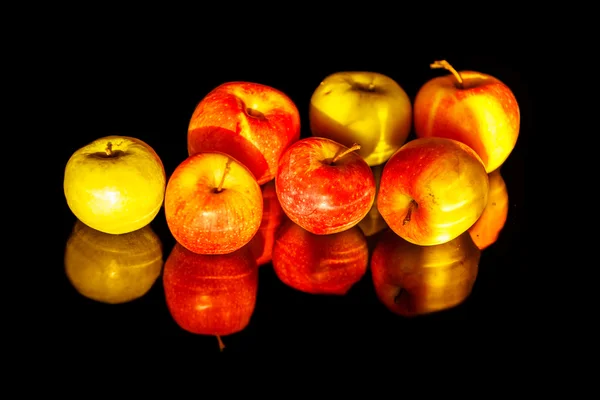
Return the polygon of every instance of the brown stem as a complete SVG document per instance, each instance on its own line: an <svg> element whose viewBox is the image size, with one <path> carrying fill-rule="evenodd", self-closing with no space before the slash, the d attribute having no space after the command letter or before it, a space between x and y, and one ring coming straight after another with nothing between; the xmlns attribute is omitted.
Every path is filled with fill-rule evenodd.
<svg viewBox="0 0 600 400"><path fill-rule="evenodd" d="M453 65L449 64L446 60L438 60L440 61L436 61L429 66L433 69L445 69L449 71L454 75L458 82L459 87L463 89L463 81L462 77L458 71L451 66Z"/></svg>
<svg viewBox="0 0 600 400"><path fill-rule="evenodd" d="M111 156L113 154L112 147L113 146L111 142L108 142L106 147L105 150L107 156Z"/></svg>
<svg viewBox="0 0 600 400"><path fill-rule="evenodd" d="M222 187L224 183L225 178L230 169L230 165L233 159L229 158L228 157L221 180L216 190L217 193L222 191Z"/></svg>
<svg viewBox="0 0 600 400"><path fill-rule="evenodd" d="M403 221L403 225L405 225L411 221L411 219L412 213L414 209L418 208L418 204L415 200L411 200L409 204L409 207L405 217Z"/></svg>
<svg viewBox="0 0 600 400"><path fill-rule="evenodd" d="M334 163L344 156L352 152L360 149L362 147L361 146L355 143L349 148L346 148L346 149L336 154L333 158L331 162Z"/></svg>
<svg viewBox="0 0 600 400"><path fill-rule="evenodd" d="M218 339L219 348L221 352L225 349L225 346L220 336L218 335L216 335L217 341Z"/></svg>

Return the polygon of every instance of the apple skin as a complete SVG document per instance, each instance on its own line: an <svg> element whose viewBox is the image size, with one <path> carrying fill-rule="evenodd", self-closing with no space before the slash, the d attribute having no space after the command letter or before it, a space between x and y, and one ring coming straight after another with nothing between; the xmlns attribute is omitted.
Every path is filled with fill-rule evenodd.
<svg viewBox="0 0 600 400"><path fill-rule="evenodd" d="M258 231L248 245L255 257L258 266L262 266L271 262L273 245L275 240L275 236L282 222L287 218L276 196L274 179L261 186L263 201L263 216L261 224Z"/></svg>
<svg viewBox="0 0 600 400"><path fill-rule="evenodd" d="M489 174L489 186L488 203L482 214L476 222L468 229L475 244L482 250L488 247L497 241L500 233L504 227L507 220L509 204L509 198L506 184L501 174L500 169L497 169Z"/></svg>
<svg viewBox="0 0 600 400"><path fill-rule="evenodd" d="M487 204L489 187L488 176L480 159L474 151L464 144L454 140L442 138L418 138L405 144L387 162L382 173L377 203L378 210L390 228L399 236L412 243L424 246L437 245L452 240L466 231L477 221Z"/></svg>
<svg viewBox="0 0 600 400"><path fill-rule="evenodd" d="M163 284L167 305L172 318L182 329L195 334L220 336L229 335L241 331L248 325L255 308L258 284L258 271L254 257L246 246L231 253L218 255L202 255L191 252L177 242L165 262L163 277Z"/></svg>
<svg viewBox="0 0 600 400"><path fill-rule="evenodd" d="M499 80L487 74L471 71L460 71L459 73L463 80L463 89L459 87L456 77L451 74L431 79L420 88L415 98L413 108L415 133L417 137L441 137L454 139L466 144L478 153L486 168L486 172L490 173L502 165L515 147L518 138L520 126L520 111L516 98L510 89Z"/></svg>
<svg viewBox="0 0 600 400"><path fill-rule="evenodd" d="M243 165L229 155L215 152L205 152L190 156L177 166L167 184L165 198L165 215L168 226L175 240L191 251L201 254L224 254L232 252L246 245L258 231L262 221L263 203L261 189L251 172ZM217 192L221 180L223 182L221 191Z"/></svg>
<svg viewBox="0 0 600 400"><path fill-rule="evenodd" d="M77 220L66 245L64 260L65 273L71 284L81 295L96 301L109 304L117 304L129 302L144 296L151 288L159 276L163 265L162 243L157 234L151 229L150 225L129 233L117 235L107 234L94 229Z"/></svg>
<svg viewBox="0 0 600 400"><path fill-rule="evenodd" d="M294 102L284 93L272 87L257 83L236 81L221 84L205 96L197 105L190 120L188 128L188 154L192 155L199 152L217 151L230 154L251 171L260 185L274 179L276 173L278 161L283 151L300 137L300 114Z"/></svg>
<svg viewBox="0 0 600 400"><path fill-rule="evenodd" d="M380 302L393 313L407 317L422 315L449 309L460 304L470 295L477 276L481 253L467 232L452 240L443 244L432 246L421 246L410 243L399 237L390 229L382 234L373 251L371 262L371 272L376 295Z"/></svg>
<svg viewBox="0 0 600 400"><path fill-rule="evenodd" d="M368 265L369 252L366 238L360 229L356 226L344 231L328 235L316 235L304 229L290 220L286 220L281 227L277 235L273 249L272 261L274 270L279 279L285 284L297 290L311 294L344 295L365 275Z"/></svg>
<svg viewBox="0 0 600 400"><path fill-rule="evenodd" d="M376 186L372 171L363 158L354 152L350 152L333 162L334 157L349 148L327 138L315 137L308 137L295 142L284 152L279 162L275 183L277 197L285 213L291 220L312 233L321 235L337 233L355 226L369 211L374 201L376 190Z"/></svg>
<svg viewBox="0 0 600 400"><path fill-rule="evenodd" d="M376 185L376 193L374 201L369 212L358 224L359 227L367 237L371 237L389 227L377 209L377 201L381 177L385 163L371 167L374 177Z"/></svg>
<svg viewBox="0 0 600 400"><path fill-rule="evenodd" d="M379 73L364 71L336 72L326 77L315 90L312 95L309 108L309 122L312 135L329 138L348 147L357 142L361 147L358 152L370 166L378 165L388 160L395 151L406 142L412 125L412 107L410 99L402 87L390 77Z"/></svg>
<svg viewBox="0 0 600 400"><path fill-rule="evenodd" d="M66 164L64 176L64 194L69 208L77 218L87 225L99 231L111 234L122 234L137 230L147 225L156 217L163 203L166 180L165 170L162 161L150 145L136 138L113 135L100 138L75 151Z"/></svg>

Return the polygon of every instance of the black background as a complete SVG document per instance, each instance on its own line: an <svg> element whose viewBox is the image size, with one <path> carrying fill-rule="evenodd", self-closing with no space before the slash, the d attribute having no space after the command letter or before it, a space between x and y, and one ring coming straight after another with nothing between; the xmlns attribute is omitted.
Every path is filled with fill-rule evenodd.
<svg viewBox="0 0 600 400"><path fill-rule="evenodd" d="M532 133L528 65L519 54L497 51L492 55L465 56L451 52L404 54L378 49L355 54L344 51L301 52L295 49L274 51L264 48L240 53L234 45L230 51L205 49L200 45L181 51L142 49L121 44L118 50L101 44L71 56L61 72L64 82L56 82L67 102L62 111L66 117L61 122L62 141L55 155L59 161L56 173L55 197L60 199L60 233L51 272L58 282L63 322L54 328L63 334L78 337L133 337L142 339L156 336L183 337L194 339L196 351L218 352L217 341L212 337L197 336L180 329L170 316L165 303L161 277L144 297L127 304L104 305L82 297L70 284L64 273L63 258L64 246L76 220L63 198L62 183L65 163L75 150L102 136L120 134L140 138L152 146L161 157L168 177L187 156L186 138L188 122L197 103L214 87L227 81L244 80L270 85L285 92L296 104L302 117L302 136L308 136L308 107L310 96L321 80L331 73L352 70L368 70L385 74L396 80L413 100L420 86L433 77L447 72L429 69L429 63L445 58L456 68L480 71L497 77L513 90L521 108L521 132L516 146L501 170L508 188L510 206L507 222L497 242L483 252L476 284L470 297L461 305L453 309L428 316L408 319L392 314L376 299L369 272L346 296L319 296L300 293L280 282L269 265L260 268L257 307L249 325L243 332L223 338L229 352L285 347L291 344L320 349L349 345L375 348L393 342L409 328L449 321L478 322L516 329L529 314L529 303L522 283L526 274L524 239L525 225L524 171L527 141ZM162 241L165 261L174 244L161 211L151 225Z"/></svg>

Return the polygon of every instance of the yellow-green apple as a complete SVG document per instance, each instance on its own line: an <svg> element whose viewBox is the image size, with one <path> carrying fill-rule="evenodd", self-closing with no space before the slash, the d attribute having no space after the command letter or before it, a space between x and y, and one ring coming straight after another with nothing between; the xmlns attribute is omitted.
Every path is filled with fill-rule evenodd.
<svg viewBox="0 0 600 400"><path fill-rule="evenodd" d="M176 167L167 184L165 198L165 216L169 229L176 241L191 251L201 254L224 254L232 252L242 247L250 241L259 229L262 220L263 204L261 189L252 173L245 166L229 155L216 152L202 152L188 157Z"/></svg>
<svg viewBox="0 0 600 400"><path fill-rule="evenodd" d="M476 280L481 253L467 232L448 242L433 246L419 246L406 241L398 236L393 231L389 230L382 234L373 251L370 267L375 291L379 301L395 314L408 317L432 313L455 307L464 301L470 294Z"/></svg>
<svg viewBox="0 0 600 400"><path fill-rule="evenodd" d="M367 270L369 253L366 238L360 229L356 226L344 231L328 235L316 235L304 229L289 219L282 224L275 240L273 251L272 262L275 273L283 283L295 289L306 293L315 294L344 295L363 277Z"/></svg>
<svg viewBox="0 0 600 400"><path fill-rule="evenodd" d="M319 137L307 137L296 142L286 149L280 160L275 181L276 193L283 210L290 219L308 231L320 235L340 232L356 225L369 211L374 201L376 189L373 173L364 159L355 152L360 146L356 145L348 148L330 139Z"/></svg>
<svg viewBox="0 0 600 400"><path fill-rule="evenodd" d="M312 95L309 108L309 122L312 135L329 138L348 147L357 142L361 147L358 152L371 167L385 162L407 139L412 125L412 107L409 97L401 86L391 78L380 73L361 71L336 72L326 77L315 90Z"/></svg>
<svg viewBox="0 0 600 400"><path fill-rule="evenodd" d="M131 232L147 225L156 217L163 203L166 179L163 163L151 146L137 138L114 135L100 138L75 151L66 164L64 178L64 192L69 208L77 218L90 227L109 234L121 234Z"/></svg>
<svg viewBox="0 0 600 400"><path fill-rule="evenodd" d="M377 209L377 200L381 176L385 164L386 163L371 167L374 177L376 185L376 193L374 201L369 212L358 224L358 225L367 237L373 236L388 227L387 224Z"/></svg>
<svg viewBox="0 0 600 400"><path fill-rule="evenodd" d="M261 186L263 201L263 214L262 221L257 233L253 237L248 245L253 253L255 257L258 266L264 265L270 262L272 258L272 251L276 233L281 223L286 217L276 196L274 179Z"/></svg>
<svg viewBox="0 0 600 400"><path fill-rule="evenodd" d="M489 185L488 176L481 160L473 150L463 143L450 139L434 137L430 138L418 138L403 145L387 162L382 173L377 203L378 210L390 228L401 237L412 243L423 246L440 244L450 241L466 231L477 221L487 204Z"/></svg>
<svg viewBox="0 0 600 400"><path fill-rule="evenodd" d="M260 185L274 179L279 158L286 148L300 137L300 119L299 112L294 102L284 93L270 86L251 82L228 82L218 86L206 95L197 105L189 122L187 143L189 156L199 152L216 151L230 154L251 171Z"/></svg>
<svg viewBox="0 0 600 400"><path fill-rule="evenodd" d="M443 137L457 140L466 144L478 153L484 163L487 173L492 172L503 164L514 148L518 138L520 126L520 111L516 98L510 88L498 79L487 74L471 71L456 71L447 61L443 60L432 63L431 68L443 68L451 71L448 75L431 79L420 88L416 96L413 109L415 133L417 137Z"/></svg>
<svg viewBox="0 0 600 400"><path fill-rule="evenodd" d="M489 186L488 203L482 214L476 222L468 229L475 244L482 250L496 242L507 220L509 203L507 188L499 168L489 174Z"/></svg>
<svg viewBox="0 0 600 400"><path fill-rule="evenodd" d="M162 241L149 225L135 231L120 235L107 234L94 229L77 220L66 245L64 260L64 264L66 275L73 286L80 294L88 298L99 302L111 304L125 303L142 297L149 291L159 276L163 265Z"/></svg>
<svg viewBox="0 0 600 400"><path fill-rule="evenodd" d="M163 277L163 284L167 305L172 318L183 329L195 334L217 336L222 351L224 347L220 337L242 331L249 323L255 307L258 283L258 269L253 255L247 245L229 254L211 255L202 255L191 252L177 242L165 262Z"/></svg>

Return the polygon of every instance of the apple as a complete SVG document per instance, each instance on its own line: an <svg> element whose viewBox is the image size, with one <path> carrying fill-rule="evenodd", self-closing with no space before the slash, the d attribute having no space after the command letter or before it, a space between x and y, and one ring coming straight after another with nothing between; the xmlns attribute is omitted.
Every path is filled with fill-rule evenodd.
<svg viewBox="0 0 600 400"><path fill-rule="evenodd" d="M151 146L137 138L113 135L100 138L75 151L66 164L64 176L64 192L68 206L75 216L85 224L99 231L111 234L121 234L135 231L149 224L157 215L163 203L166 179L163 163Z"/></svg>
<svg viewBox="0 0 600 400"><path fill-rule="evenodd" d="M149 225L130 233L115 235L104 233L94 229L77 220L67 242L64 257L64 266L66 275L73 286L80 294L88 298L99 302L111 304L126 303L144 296L151 288L159 276L163 265L162 241Z"/></svg>
<svg viewBox="0 0 600 400"><path fill-rule="evenodd" d="M465 144L451 139L433 137L431 138L418 138L403 145L387 162L382 173L377 204L378 210L390 228L401 237L412 243L425 246L441 244L450 241L466 231L477 221L487 204L489 184L488 177L482 162L476 153Z"/></svg>
<svg viewBox="0 0 600 400"><path fill-rule="evenodd" d="M287 219L276 196L274 179L261 186L263 201L263 216L261 224L258 231L250 241L249 246L255 257L258 266L264 265L270 262L272 258L272 251L276 233L283 220Z"/></svg>
<svg viewBox="0 0 600 400"><path fill-rule="evenodd" d="M284 93L270 86L249 82L228 82L218 86L205 96L197 105L189 122L187 143L189 156L199 152L217 151L230 154L251 171L260 185L274 179L279 158L286 148L300 137L300 114L294 102Z"/></svg>
<svg viewBox="0 0 600 400"><path fill-rule="evenodd" d="M380 302L393 313L408 317L438 312L457 306L469 296L476 280L481 253L467 232L446 243L432 246L419 246L404 240L389 229L380 238L373 251L371 262L371 272L376 295Z"/></svg>
<svg viewBox="0 0 600 400"><path fill-rule="evenodd" d="M495 77L483 73L471 71L456 71L447 61L443 60L432 63L431 68L441 68L451 71L448 75L431 79L420 88L415 98L413 108L415 133L417 137L441 137L454 139L466 144L478 153L482 160L488 173L492 172L502 165L515 147L518 138L520 126L520 110L516 99L509 87Z"/></svg>
<svg viewBox="0 0 600 400"><path fill-rule="evenodd" d="M489 186L488 203L479 219L468 229L475 244L482 250L496 242L507 220L509 203L507 187L499 169L489 173Z"/></svg>
<svg viewBox="0 0 600 400"><path fill-rule="evenodd" d="M355 226L344 231L328 235L317 235L309 232L289 219L281 227L275 240L272 257L273 269L280 280L285 284L299 291L312 294L344 295L365 275L368 265L369 254L366 237L359 228Z"/></svg>
<svg viewBox="0 0 600 400"><path fill-rule="evenodd" d="M369 212L358 224L359 227L367 237L374 235L389 227L377 209L377 200L382 172L385 164L386 163L371 167L374 177L376 185L376 192L374 201Z"/></svg>
<svg viewBox="0 0 600 400"><path fill-rule="evenodd" d="M202 254L226 254L241 248L251 240L258 230L262 222L263 204L261 189L252 173L245 166L229 155L216 152L202 152L188 157L176 167L167 184L165 198L165 215L168 227L175 239L190 251Z"/></svg>
<svg viewBox="0 0 600 400"><path fill-rule="evenodd" d="M322 235L340 232L356 225L369 211L374 201L376 189L373 173L364 159L354 151L360 148L358 144L348 148L330 139L318 137L309 137L297 141L285 150L279 162L275 183L277 197L286 215L293 221L310 232Z"/></svg>
<svg viewBox="0 0 600 400"><path fill-rule="evenodd" d="M329 138L348 147L357 142L361 147L357 152L371 166L383 163L407 140L412 124L412 108L410 99L402 87L390 77L379 73L363 71L335 72L326 77L314 91L310 100L309 111L309 122L312 135Z"/></svg>
<svg viewBox="0 0 600 400"><path fill-rule="evenodd" d="M224 347L220 337L242 331L248 325L255 308L258 284L258 269L253 255L247 246L227 254L211 255L204 255L191 252L177 242L165 262L163 277L163 284L167 306L172 317L179 327L194 334L217 336L222 351Z"/></svg>

